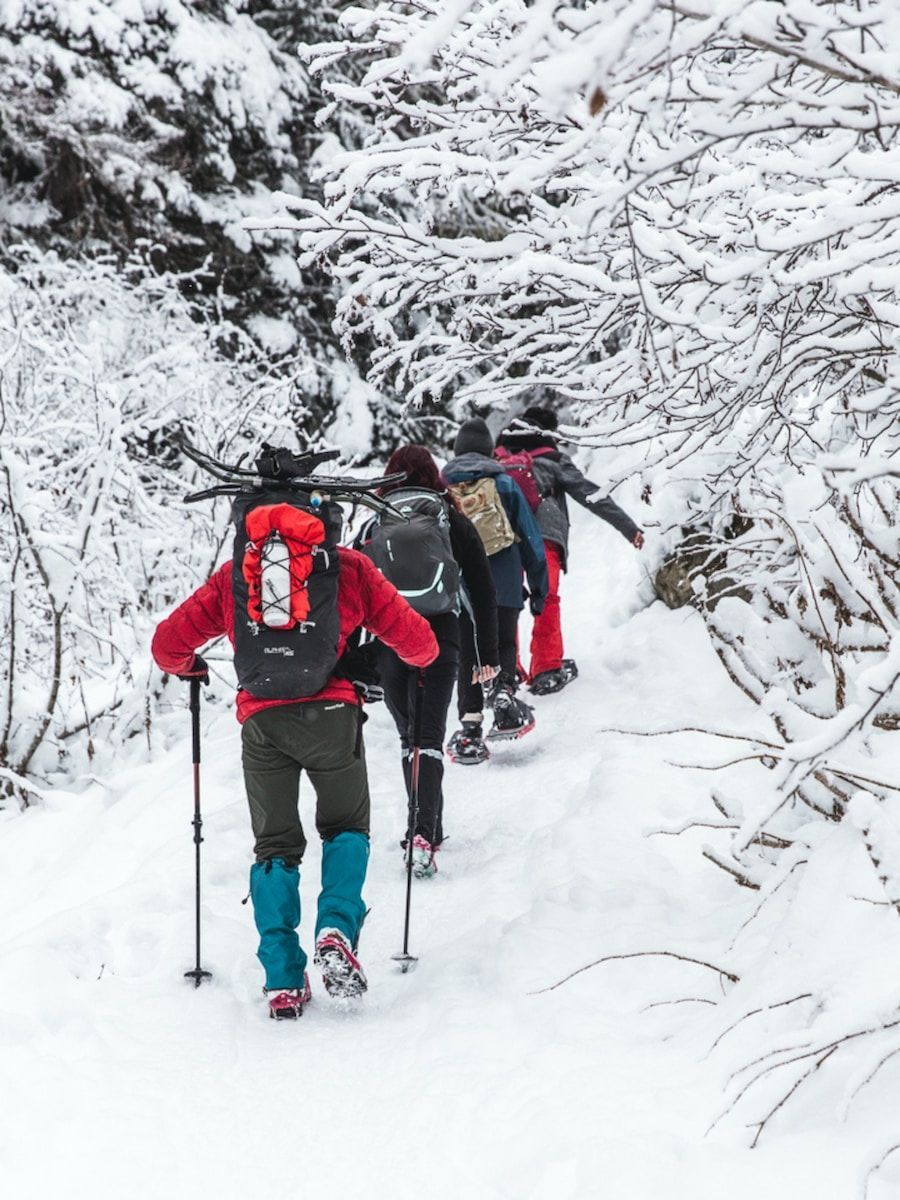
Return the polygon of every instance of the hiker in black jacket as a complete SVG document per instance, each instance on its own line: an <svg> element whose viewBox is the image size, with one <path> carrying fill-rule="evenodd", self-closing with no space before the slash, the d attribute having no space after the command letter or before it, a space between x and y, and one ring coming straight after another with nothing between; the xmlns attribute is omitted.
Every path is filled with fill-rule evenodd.
<svg viewBox="0 0 900 1200"><path fill-rule="evenodd" d="M539 499L535 516L545 544L550 589L542 612L535 617L532 634L529 685L534 694L547 694L558 691L578 674L573 659L564 659L559 592L560 572L566 572L570 523L567 506L568 496L611 525L639 550L644 544L644 534L632 519L608 496L595 499L600 487L588 480L571 459L559 450L556 433L558 422L556 414L548 408L536 406L526 409L518 419L498 437L497 446L513 454L525 451L531 458L531 468Z"/></svg>
<svg viewBox="0 0 900 1200"><path fill-rule="evenodd" d="M433 458L424 446L406 445L395 450L388 463L387 473L405 472L406 480L383 489L382 494L391 500L391 493L408 494L410 489L439 495L446 502L452 555L459 567L465 604L473 616L479 651L479 662L473 671L473 682L486 685L499 673L496 595L492 575L481 538L472 523L458 511L448 494ZM457 612L449 611L427 617L440 647L438 657L424 670L424 702L419 775L418 814L413 845L413 873L419 878L431 877L437 870L435 855L443 839L443 749L448 711L457 677L460 655L460 619ZM388 646L379 646L378 664L387 705L400 735L405 783L410 796L414 711L418 671L407 666Z"/></svg>
<svg viewBox="0 0 900 1200"><path fill-rule="evenodd" d="M477 416L462 423L455 438L453 458L446 464L443 474L450 492L475 525L485 546L496 591L500 673L488 695L480 685L468 683L469 664L477 663L479 650L469 622L463 616L458 701L461 728L455 732L446 748L450 759L462 765L477 765L491 757L486 742L520 738L535 728L534 710L517 696L518 620L527 598L533 616L541 612L548 589L547 564L543 539L530 506L519 487L492 457L495 442L485 421ZM493 725L486 739L483 735L483 711L486 701L493 709Z"/></svg>

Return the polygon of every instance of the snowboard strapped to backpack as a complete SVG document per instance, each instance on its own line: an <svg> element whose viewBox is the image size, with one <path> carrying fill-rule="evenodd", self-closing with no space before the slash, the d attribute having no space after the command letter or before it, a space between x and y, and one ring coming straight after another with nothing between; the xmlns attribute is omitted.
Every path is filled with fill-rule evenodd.
<svg viewBox="0 0 900 1200"><path fill-rule="evenodd" d="M512 545L518 540L514 532L498 491L494 477L486 476L481 478L451 484L448 489L456 500L461 512L474 524L484 545L487 555L491 556Z"/></svg>
<svg viewBox="0 0 900 1200"><path fill-rule="evenodd" d="M540 455L552 453L551 449L532 451L523 451L512 452L502 446L495 449L495 456L505 470L518 485L530 507L532 512L536 512L543 498L540 493L533 471L534 459Z"/></svg>
<svg viewBox="0 0 900 1200"><path fill-rule="evenodd" d="M235 528L232 568L234 662L240 688L261 699L300 699L318 694L337 670L340 635L338 596L340 566L338 548L344 517L337 500L365 504L379 513L395 511L375 493L375 488L403 480L402 473L371 480L315 475L317 465L338 456L336 451L312 452L299 455L264 444L254 469L220 463L181 439L181 449L193 461L224 482L186 498L189 503L220 496L233 496L232 516Z"/></svg>
<svg viewBox="0 0 900 1200"><path fill-rule="evenodd" d="M416 612L426 617L459 610L459 569L451 547L448 502L439 493L425 489L405 488L390 493L390 501L397 514L383 514L373 522L370 539L363 550Z"/></svg>

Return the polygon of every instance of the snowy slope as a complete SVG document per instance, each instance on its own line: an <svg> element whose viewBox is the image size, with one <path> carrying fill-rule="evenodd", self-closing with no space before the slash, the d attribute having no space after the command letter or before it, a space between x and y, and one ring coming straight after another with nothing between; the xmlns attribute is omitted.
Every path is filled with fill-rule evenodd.
<svg viewBox="0 0 900 1200"><path fill-rule="evenodd" d="M752 709L722 674L695 614L640 606L641 559L611 531L579 513L575 525L576 562L563 591L568 644L583 674L563 695L538 700L538 729L519 745L501 747L485 769L448 768L445 847L436 879L415 887L412 946L420 967L402 977L389 960L401 942L404 879L398 841L404 822L395 734L382 706L366 728L374 801L373 849L367 897L372 909L361 948L372 990L357 1009L330 1003L314 980L315 1002L296 1027L265 1019L247 889L249 826L241 787L237 728L231 713L207 707L204 718L204 960L216 979L196 992L181 980L193 952L188 714L180 707L165 720L167 750L150 763L136 740L111 777L53 794L19 817L1 814L0 1085L0 1194L20 1200L51 1196L148 1198L352 1195L487 1200L721 1200L856 1200L861 1150L855 1132L835 1133L832 1112L808 1107L803 1123L777 1125L752 1153L742 1130L725 1127L703 1136L722 1106L723 1067L708 1056L724 991L714 970L669 958L636 958L599 965L546 994L532 994L601 956L664 949L715 962L753 900L700 857L698 841L644 835L695 814L709 776L668 766L678 746L600 731L705 722L739 729ZM303 902L310 915L318 888L318 854L312 844L302 877ZM312 827L311 794L305 789L302 813ZM870 1200L897 1194L876 1183Z"/></svg>

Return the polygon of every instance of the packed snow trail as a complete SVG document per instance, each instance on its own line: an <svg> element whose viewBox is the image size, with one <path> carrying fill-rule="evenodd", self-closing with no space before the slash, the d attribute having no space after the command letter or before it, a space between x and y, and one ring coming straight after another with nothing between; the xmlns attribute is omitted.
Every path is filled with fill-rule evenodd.
<svg viewBox="0 0 900 1200"><path fill-rule="evenodd" d="M371 991L353 1007L331 1003L313 973L314 1002L297 1024L267 1020L247 889L251 836L240 777L240 741L233 713L205 706L203 722L203 962L215 979L196 991L181 976L193 963L193 861L188 696L157 724L153 760L135 738L111 777L54 793L22 815L0 814L0 909L3 913L0 1042L0 1193L15 1200L145 1198L350 1195L438 1200L721 1200L852 1200L855 1157L824 1126L801 1137L774 1132L751 1154L732 1133L703 1134L721 1107L721 1080L703 1058L710 1044L696 1015L722 994L714 971L669 959L641 958L598 965L550 992L532 994L603 955L669 949L706 959L733 929L737 889L681 838L647 838L646 830L696 811L695 793L709 777L667 766L673 745L599 732L604 729L706 723L741 725L750 708L724 677L694 613L644 605L641 557L611 532L579 511L574 522L574 563L562 592L567 651L578 660L582 676L561 694L536 700L538 729L521 742L495 747L491 764L447 769L446 841L437 878L414 886L411 947L419 968L404 977L390 960L402 939L404 872L399 843L405 820L397 741L388 713L379 705L366 728L373 801L372 855L366 897L372 909L360 947ZM320 860L314 836L301 874L305 943L309 950ZM304 780L300 810L313 830L313 793Z"/></svg>

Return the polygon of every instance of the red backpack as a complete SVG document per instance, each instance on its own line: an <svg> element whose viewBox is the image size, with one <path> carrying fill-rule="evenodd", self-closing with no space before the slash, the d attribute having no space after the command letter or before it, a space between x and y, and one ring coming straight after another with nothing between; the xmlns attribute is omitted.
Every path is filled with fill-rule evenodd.
<svg viewBox="0 0 900 1200"><path fill-rule="evenodd" d="M516 482L533 512L537 511L542 499L533 471L533 460L543 454L553 453L551 449L541 449L529 452L524 450L513 453L503 447L498 447L495 451L495 456L506 471Z"/></svg>
<svg viewBox="0 0 900 1200"><path fill-rule="evenodd" d="M253 488L235 498L232 515L236 528L232 573L234 605L234 660L239 686L261 699L292 699L313 696L326 685L337 664L340 635L338 542L342 531L341 509L326 499L316 505L310 493L273 487Z"/></svg>

